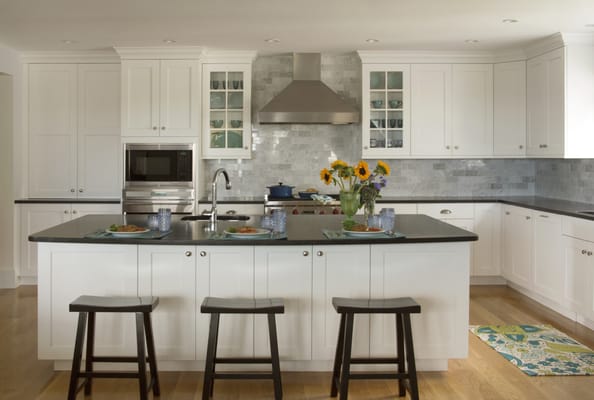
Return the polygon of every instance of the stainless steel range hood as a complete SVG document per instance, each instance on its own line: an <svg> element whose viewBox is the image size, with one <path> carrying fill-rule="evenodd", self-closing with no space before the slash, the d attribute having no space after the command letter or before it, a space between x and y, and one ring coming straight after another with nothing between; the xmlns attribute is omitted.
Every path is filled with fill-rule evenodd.
<svg viewBox="0 0 594 400"><path fill-rule="evenodd" d="M259 123L264 124L350 124L359 122L359 111L340 97L321 81L321 55L317 53L293 53L293 80L287 87L260 110L258 114Z"/></svg>

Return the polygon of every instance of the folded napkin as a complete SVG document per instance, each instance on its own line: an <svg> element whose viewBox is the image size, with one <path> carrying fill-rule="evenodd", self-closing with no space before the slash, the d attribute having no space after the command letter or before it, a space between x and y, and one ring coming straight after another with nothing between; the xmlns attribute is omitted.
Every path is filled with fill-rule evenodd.
<svg viewBox="0 0 594 400"><path fill-rule="evenodd" d="M325 237L329 239L351 239L374 238L402 238L406 236L401 233L397 232L389 233L385 232L371 233L367 233L363 235L358 235L354 236L348 234L341 230L333 230L323 229L322 231Z"/></svg>
<svg viewBox="0 0 594 400"><path fill-rule="evenodd" d="M173 230L163 231L165 232L157 231L153 231L153 230L146 232L128 236L126 237L121 236L117 237L108 232L104 230L101 230L93 232L84 235L84 238L93 239L115 238L120 239L126 238L135 239L159 239L171 233Z"/></svg>
<svg viewBox="0 0 594 400"><path fill-rule="evenodd" d="M321 203L324 204L330 203L330 202L334 201L334 198L330 197L332 196L324 195L314 194L310 196L312 199Z"/></svg>
<svg viewBox="0 0 594 400"><path fill-rule="evenodd" d="M212 240L231 240L235 241L248 240L278 240L287 239L287 235L286 232L270 232L270 234L264 235L258 235L242 237L235 237L228 235L225 233L209 232L207 238L207 239Z"/></svg>

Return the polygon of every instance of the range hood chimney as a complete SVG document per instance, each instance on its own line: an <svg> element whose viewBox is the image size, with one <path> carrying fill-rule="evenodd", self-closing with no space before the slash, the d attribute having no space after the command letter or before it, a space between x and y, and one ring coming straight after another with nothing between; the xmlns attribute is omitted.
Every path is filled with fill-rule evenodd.
<svg viewBox="0 0 594 400"><path fill-rule="evenodd" d="M293 81L258 112L259 123L264 124L350 124L359 122L359 111L340 97L321 81L321 53L293 53Z"/></svg>

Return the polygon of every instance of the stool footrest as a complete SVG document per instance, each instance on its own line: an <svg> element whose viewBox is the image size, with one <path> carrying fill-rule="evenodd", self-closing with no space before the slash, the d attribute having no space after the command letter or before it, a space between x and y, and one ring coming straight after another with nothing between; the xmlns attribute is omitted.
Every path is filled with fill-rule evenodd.
<svg viewBox="0 0 594 400"><path fill-rule="evenodd" d="M374 373L365 373L360 372L356 373L349 373L349 379L407 379L410 375L407 373L384 373L380 372Z"/></svg>
<svg viewBox="0 0 594 400"><path fill-rule="evenodd" d="M134 378L139 378L139 372L133 372L111 371L94 371L92 372L81 372L78 374L80 378L127 378L125 379Z"/></svg>
<svg viewBox="0 0 594 400"><path fill-rule="evenodd" d="M216 358L215 361L216 364L253 364L266 363L271 364L271 358L259 357L253 357L249 358L243 357L239 358L226 357L222 358Z"/></svg>
<svg viewBox="0 0 594 400"><path fill-rule="evenodd" d="M391 357L392 358L387 357L385 358L352 358L351 360L351 364L398 364L400 363L400 359L396 357L397 358Z"/></svg>
<svg viewBox="0 0 594 400"><path fill-rule="evenodd" d="M120 363L133 363L137 364L138 363L138 359L137 357L129 356L95 356L93 357L92 358L92 362L101 362L105 363L109 362ZM146 357L144 361L148 363L149 361L148 357Z"/></svg>
<svg viewBox="0 0 594 400"><path fill-rule="evenodd" d="M269 372L257 373L259 372L241 373L228 373L214 372L214 379L251 379L273 379L273 374Z"/></svg>

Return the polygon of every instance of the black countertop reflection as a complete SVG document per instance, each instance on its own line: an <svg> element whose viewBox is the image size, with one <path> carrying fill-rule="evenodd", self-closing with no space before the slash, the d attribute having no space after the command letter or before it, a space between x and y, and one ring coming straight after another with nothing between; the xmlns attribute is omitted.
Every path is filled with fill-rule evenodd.
<svg viewBox="0 0 594 400"><path fill-rule="evenodd" d="M397 214L394 229L406 237L395 237L343 238L329 239L324 236L323 229L339 231L344 216L336 215L288 215L286 238L277 240L267 239L210 239L211 233L207 231L209 221L182 221L176 218L172 222L172 232L161 239L121 238L108 237L100 238L84 238L88 234L107 229L110 225L124 223L122 215L88 215L53 227L29 236L29 240L35 242L80 243L183 245L300 245L323 244L352 244L442 242L476 241L479 237L475 234L424 215ZM219 221L217 232L221 233L229 227L249 226L260 227L260 216L250 216L249 221L235 222ZM128 215L126 220L128 224L147 226L146 215ZM362 221L361 216L355 216L356 220Z"/></svg>

